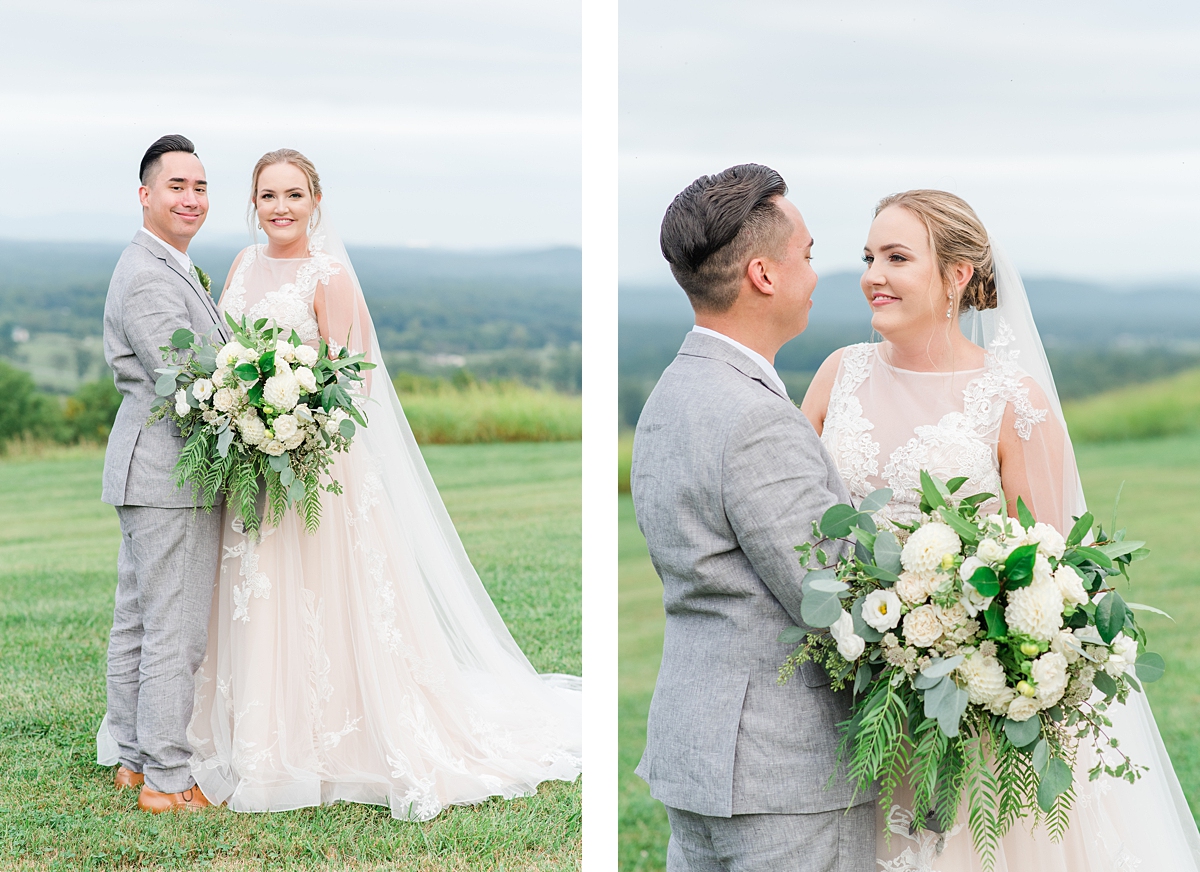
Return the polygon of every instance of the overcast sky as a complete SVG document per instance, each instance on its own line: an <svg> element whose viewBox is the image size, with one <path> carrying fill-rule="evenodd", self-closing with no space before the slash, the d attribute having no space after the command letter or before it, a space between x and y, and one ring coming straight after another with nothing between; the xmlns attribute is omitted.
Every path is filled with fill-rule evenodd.
<svg viewBox="0 0 1200 872"><path fill-rule="evenodd" d="M816 240L817 272L862 268L859 259L876 200L888 193L918 187L944 188L964 197L1025 273L1123 281L1180 277L1200 286L1194 262L1200 247L1200 5L1191 2L1046 2L966 3L956 0L836 3L789 0L625 0L620 9L621 276L624 280L670 282L657 245L659 221L671 198L697 176L751 160L781 171Z"/></svg>
<svg viewBox="0 0 1200 872"><path fill-rule="evenodd" d="M0 237L127 240L140 223L136 171L144 149L162 133L183 133L194 140L210 181L211 210L201 237L244 236L250 170L261 153L287 145L313 158L322 177L327 203L345 239L357 243L467 247L525 247L580 243L581 16L579 3L559 0L402 0L277 3L59 0L5 4L0 40Z"/></svg>

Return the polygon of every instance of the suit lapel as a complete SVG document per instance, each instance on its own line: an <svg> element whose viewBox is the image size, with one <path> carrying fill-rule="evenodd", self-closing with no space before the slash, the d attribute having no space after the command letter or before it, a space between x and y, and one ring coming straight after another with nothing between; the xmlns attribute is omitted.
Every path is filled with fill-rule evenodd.
<svg viewBox="0 0 1200 872"><path fill-rule="evenodd" d="M164 262L164 264L187 283L192 292L198 295L213 320L214 324L223 340L228 341L229 336L222 319L210 295L199 282L194 270L190 271L186 270L178 263L176 259L163 249L161 244L143 232L139 231L134 240Z"/></svg>
<svg viewBox="0 0 1200 872"><path fill-rule="evenodd" d="M757 381L773 393L788 401L792 402L754 361L727 342L701 333L688 332L678 354L714 359L728 364L749 378Z"/></svg>

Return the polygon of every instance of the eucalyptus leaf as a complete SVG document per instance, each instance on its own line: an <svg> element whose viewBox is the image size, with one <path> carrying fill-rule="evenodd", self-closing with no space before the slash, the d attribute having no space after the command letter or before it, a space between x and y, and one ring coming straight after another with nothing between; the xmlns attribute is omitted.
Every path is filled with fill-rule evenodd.
<svg viewBox="0 0 1200 872"><path fill-rule="evenodd" d="M968 703L968 690L958 687L954 682L947 679L949 683L949 689L943 697L938 710L937 717L942 732L948 737L954 737L958 735L960 721Z"/></svg>
<svg viewBox="0 0 1200 872"><path fill-rule="evenodd" d="M801 601L801 616L804 622L812 627L825 628L829 627L840 618L842 611L842 605L837 593L815 590L810 588L804 594Z"/></svg>
<svg viewBox="0 0 1200 872"><path fill-rule="evenodd" d="M285 454L279 455L270 455L268 461L270 468L279 473L281 473L290 466L290 458Z"/></svg>
<svg viewBox="0 0 1200 872"><path fill-rule="evenodd" d="M922 670L922 674L932 678L948 675L964 661L965 657L960 654L947 658L938 658L934 659Z"/></svg>
<svg viewBox="0 0 1200 872"><path fill-rule="evenodd" d="M932 687L925 691L923 701L925 717L932 719L936 719L942 704L943 697L950 693L954 683L949 677L943 676Z"/></svg>
<svg viewBox="0 0 1200 872"><path fill-rule="evenodd" d="M823 578L812 579L806 578L804 586L806 590L814 590L832 593L840 593L849 589L849 586L835 577L831 578Z"/></svg>
<svg viewBox="0 0 1200 872"><path fill-rule="evenodd" d="M806 637L807 631L803 628L796 626L791 626L784 629L777 638L777 642L788 644L798 644Z"/></svg>
<svg viewBox="0 0 1200 872"><path fill-rule="evenodd" d="M354 421L347 419L343 419L339 424L338 428L341 436L347 439L352 439L355 433L356 427Z"/></svg>
<svg viewBox="0 0 1200 872"><path fill-rule="evenodd" d="M1165 661L1159 654L1151 652L1144 652L1138 658L1135 665L1135 673L1142 682L1151 683L1160 679L1165 672Z"/></svg>
<svg viewBox="0 0 1200 872"><path fill-rule="evenodd" d="M174 393L176 389L176 378L174 374L168 372L160 376L155 383L155 392L158 397L167 397Z"/></svg>
<svg viewBox="0 0 1200 872"><path fill-rule="evenodd" d="M1039 740L1034 748L1032 755L1032 764L1036 772L1041 775L1049 762L1050 754L1050 750L1048 742L1044 738Z"/></svg>
<svg viewBox="0 0 1200 872"><path fill-rule="evenodd" d="M1035 715L1024 721L1015 721L1008 718L1004 718L1004 730L1007 737L1014 747L1025 748L1039 738L1041 730L1041 724L1039 716Z"/></svg>
<svg viewBox="0 0 1200 872"><path fill-rule="evenodd" d="M902 567L900 558L902 550L897 538L890 530L884 530L877 535L874 546L874 554L876 565L880 568L897 575L901 571Z"/></svg>
<svg viewBox="0 0 1200 872"><path fill-rule="evenodd" d="M929 677L922 673L917 673L913 679L913 684L916 689L921 690L928 690L939 684L943 681L944 676L936 677Z"/></svg>
<svg viewBox="0 0 1200 872"><path fill-rule="evenodd" d="M836 504L825 511L820 522L821 535L831 539L840 539L849 535L852 527L857 521L859 513L853 506L842 504Z"/></svg>
<svg viewBox="0 0 1200 872"><path fill-rule="evenodd" d="M884 582L895 583L898 579L898 575L888 570L878 566L865 566L862 571L870 577Z"/></svg>
<svg viewBox="0 0 1200 872"><path fill-rule="evenodd" d="M195 334L190 330L186 328L180 328L173 332L170 341L172 346L177 349L182 350L189 348L195 338Z"/></svg>
<svg viewBox="0 0 1200 872"><path fill-rule="evenodd" d="M283 486L286 487L290 486L295 479L295 474L290 467L283 470L280 474L280 481Z"/></svg>
<svg viewBox="0 0 1200 872"><path fill-rule="evenodd" d="M296 479L291 484L288 489L289 497L295 502L299 502L303 500L306 494L306 489L303 481Z"/></svg>
<svg viewBox="0 0 1200 872"><path fill-rule="evenodd" d="M872 514L879 511L885 507L891 499L893 495L893 491L888 488L882 488L874 491L863 499L859 504L858 511L867 514Z"/></svg>
<svg viewBox="0 0 1200 872"><path fill-rule="evenodd" d="M1044 812L1048 813L1052 810L1056 799L1071 787L1073 776L1070 766L1059 757L1051 757L1040 779L1037 792L1038 805Z"/></svg>
<svg viewBox="0 0 1200 872"><path fill-rule="evenodd" d="M227 427L218 435L217 442L217 448L219 456L224 458L228 455L228 451L234 437L233 431Z"/></svg>

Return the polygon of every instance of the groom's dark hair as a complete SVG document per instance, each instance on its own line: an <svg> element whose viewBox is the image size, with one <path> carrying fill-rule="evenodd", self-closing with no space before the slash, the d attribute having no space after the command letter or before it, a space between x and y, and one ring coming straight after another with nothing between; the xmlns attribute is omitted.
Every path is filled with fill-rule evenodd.
<svg viewBox="0 0 1200 872"><path fill-rule="evenodd" d="M160 161L162 155L173 152L195 153L195 147L191 140L181 135L176 134L163 136L153 143L147 150L142 158L139 170L139 179L143 185L147 184L147 180Z"/></svg>
<svg viewBox="0 0 1200 872"><path fill-rule="evenodd" d="M686 293L695 311L717 313L727 311L735 302L746 265L752 257L767 256L781 260L794 227L792 223L777 205L776 198L787 195L787 185L778 172L764 165L744 164L729 168L715 175L700 177L675 197L664 216L660 232L660 248L676 280Z"/></svg>

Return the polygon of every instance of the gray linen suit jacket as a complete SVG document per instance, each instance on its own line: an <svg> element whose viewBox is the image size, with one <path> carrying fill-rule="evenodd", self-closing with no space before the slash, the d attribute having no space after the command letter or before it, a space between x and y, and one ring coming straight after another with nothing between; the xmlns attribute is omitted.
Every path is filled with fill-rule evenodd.
<svg viewBox="0 0 1200 872"><path fill-rule="evenodd" d="M104 344L106 361L123 398L107 443L101 500L115 506L133 505L166 508L191 507L196 503L190 485L176 489L174 469L184 442L175 424L164 418L151 427L145 426L155 394L156 369L165 365L159 347L167 345L173 332L182 327L205 335L217 327L218 341L229 338L213 301L194 275L185 271L157 240L139 231L121 256L112 275L104 309Z"/></svg>
<svg viewBox="0 0 1200 872"><path fill-rule="evenodd" d="M809 663L785 687L777 684L778 669L793 647L775 640L784 628L799 624L803 574L793 547L811 539L811 524L832 504L851 501L834 464L807 419L747 356L720 339L691 332L645 404L635 435L631 485L637 518L663 586L666 621L662 662L648 717L647 747L636 772L649 783L652 795L669 806L715 817L757 813L798 814L844 809L852 803L852 791L836 768L837 724L848 717L848 692L832 694L823 670ZM873 798L860 793L855 803Z"/></svg>

